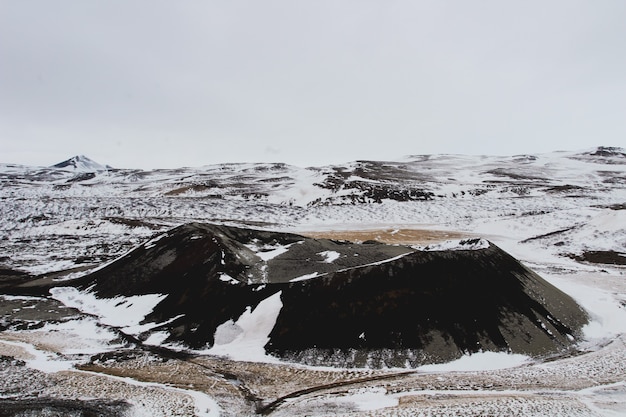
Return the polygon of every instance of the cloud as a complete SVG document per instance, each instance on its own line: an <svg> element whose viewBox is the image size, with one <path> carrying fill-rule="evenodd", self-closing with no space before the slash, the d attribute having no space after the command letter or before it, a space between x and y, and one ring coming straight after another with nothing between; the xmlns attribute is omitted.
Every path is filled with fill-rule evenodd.
<svg viewBox="0 0 626 417"><path fill-rule="evenodd" d="M0 80L0 146L13 151L2 156L22 163L76 153L79 146L86 154L116 166L134 162L146 166L200 165L217 162L281 157L287 162L309 165L362 158L388 158L414 153L524 153L619 143L626 133L621 109L626 107L626 58L620 41L625 38L626 4L615 0L592 4L586 1L524 2L403 1L237 2L150 2L137 0L102 2L39 2L4 2L0 7L0 56L4 57ZM130 154L146 156L126 160L118 144Z"/></svg>

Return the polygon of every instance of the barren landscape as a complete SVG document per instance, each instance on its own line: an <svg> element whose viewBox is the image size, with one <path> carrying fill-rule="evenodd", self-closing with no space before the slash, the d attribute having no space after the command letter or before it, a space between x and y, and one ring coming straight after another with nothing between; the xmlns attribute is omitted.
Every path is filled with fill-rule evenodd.
<svg viewBox="0 0 626 417"><path fill-rule="evenodd" d="M352 416L617 416L626 415L626 152L618 148L599 148L587 151L509 157L417 156L394 162L361 161L341 166L302 169L281 164L231 164L190 169L145 171L113 169L80 157L67 166L52 168L0 165L1 232L0 311L0 416L42 415L188 416L323 415ZM234 321L245 333L229 336L223 344L198 348L168 341L167 334L153 329L167 329L167 323L151 323L138 298L112 298L111 315L99 303L89 304L88 292L56 290L125 258L133 247L146 251L163 243L172 229L190 221L293 233L318 239L357 242L378 241L422 251L455 251L461 239L488 239L575 300L589 316L580 340L562 351L543 356L497 351L460 352L457 360L415 366L313 366L278 358L243 342L267 341L274 322L261 313L272 309L261 303ZM245 319L269 331L247 337ZM48 295L28 294L28 290L44 284L56 287ZM278 246L262 249L259 256L277 256Z"/></svg>

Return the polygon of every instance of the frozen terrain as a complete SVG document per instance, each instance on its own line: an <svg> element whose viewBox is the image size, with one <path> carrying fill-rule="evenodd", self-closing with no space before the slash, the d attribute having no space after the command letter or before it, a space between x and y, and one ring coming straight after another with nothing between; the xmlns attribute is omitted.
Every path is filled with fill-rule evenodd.
<svg viewBox="0 0 626 417"><path fill-rule="evenodd" d="M515 355L484 353L464 357L456 362L413 369L344 369L304 366L278 361L258 350L280 305L274 298L230 324L224 323L211 350L186 351L175 345L164 345L157 332L144 342L134 338L139 322L160 296L95 306L68 290L45 297L2 295L0 301L0 408L18 416L25 399L45 410L68 414L88 410L106 415L369 415L374 416L417 415L618 416L626 414L626 150L601 147L588 151L507 157L415 156L388 162L361 161L341 166L301 168L280 164L233 164L171 170L146 171L106 167L81 157L62 167L29 167L0 163L0 193L1 285L36 274L40 279L66 280L98 269L140 244L153 245L152 239L179 224L196 221L279 230L362 241L376 239L428 248L451 248L462 237L483 237L497 244L577 301L592 316L576 354L543 361ZM321 265L336 261L337 251L319 251ZM258 248L268 260L280 254L282 247Z"/></svg>

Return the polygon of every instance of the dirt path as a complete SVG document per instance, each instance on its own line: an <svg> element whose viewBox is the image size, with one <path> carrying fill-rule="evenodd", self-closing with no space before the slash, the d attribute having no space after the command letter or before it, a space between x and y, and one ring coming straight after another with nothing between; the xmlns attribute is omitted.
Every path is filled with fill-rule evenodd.
<svg viewBox="0 0 626 417"><path fill-rule="evenodd" d="M263 415L269 415L280 406L288 400L332 389L351 386L359 384L368 383L389 379L394 379L415 373L418 371L405 371L407 372L402 372L378 375L350 380L334 382L334 383L319 385L292 392L266 404L258 408L257 409L257 413Z"/></svg>

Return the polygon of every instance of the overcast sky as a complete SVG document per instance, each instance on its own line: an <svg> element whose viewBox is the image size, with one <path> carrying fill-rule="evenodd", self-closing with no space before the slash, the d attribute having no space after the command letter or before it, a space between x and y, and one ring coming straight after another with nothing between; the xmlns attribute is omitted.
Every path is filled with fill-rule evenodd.
<svg viewBox="0 0 626 417"><path fill-rule="evenodd" d="M222 162L281 161L303 166L343 162L359 159L388 159L410 154L449 153L506 155L592 148L598 145L626 146L626 0L426 1L382 0L278 1L0 0L0 162L47 166L79 153L111 166L145 168L195 166Z"/></svg>

